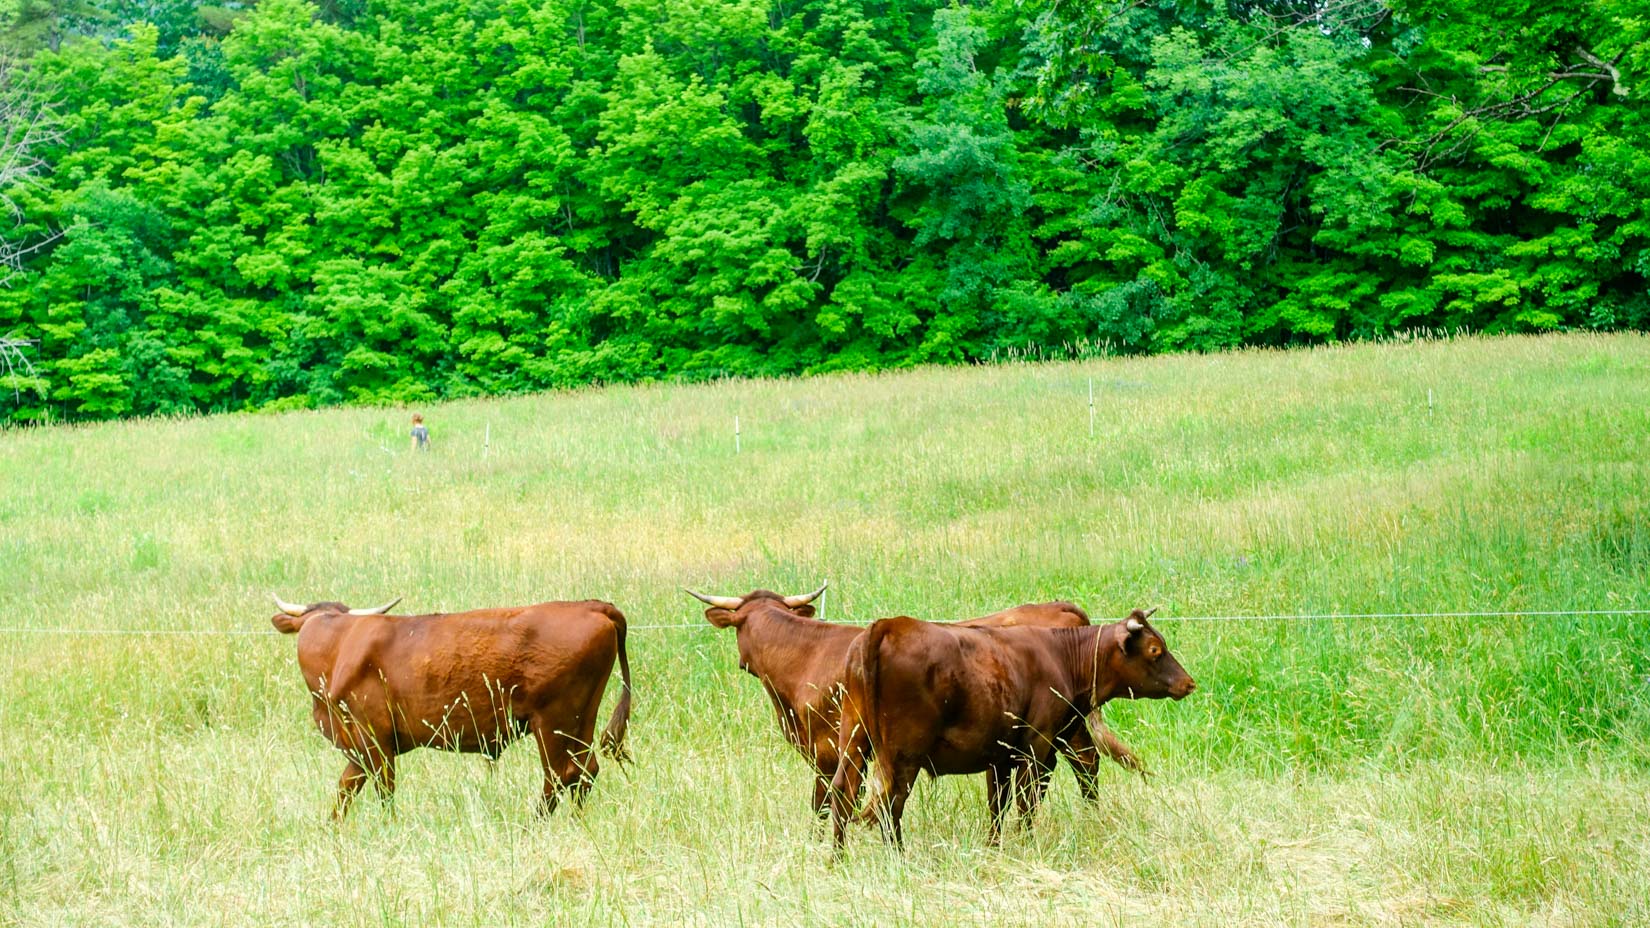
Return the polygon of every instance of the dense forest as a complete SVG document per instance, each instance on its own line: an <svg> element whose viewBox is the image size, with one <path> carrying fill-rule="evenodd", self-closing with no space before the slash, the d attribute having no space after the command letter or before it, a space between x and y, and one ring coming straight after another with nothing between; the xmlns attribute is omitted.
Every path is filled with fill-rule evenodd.
<svg viewBox="0 0 1650 928"><path fill-rule="evenodd" d="M0 0L0 178L7 203L0 330L11 346L0 372L0 421L70 420L184 412L411 401L597 382L813 372L976 360L1031 349L1155 352L1371 338L1420 327L1485 331L1650 327L1650 6L1642 0L990 0L950 5L894 0L280 0L207 6L176 0Z"/></svg>

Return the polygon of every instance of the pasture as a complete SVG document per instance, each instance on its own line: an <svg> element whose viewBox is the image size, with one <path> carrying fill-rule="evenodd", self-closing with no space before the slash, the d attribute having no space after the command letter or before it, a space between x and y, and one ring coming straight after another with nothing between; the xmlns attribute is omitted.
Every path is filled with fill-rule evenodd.
<svg viewBox="0 0 1650 928"><path fill-rule="evenodd" d="M1650 615L1176 622L1182 616L1650 608L1650 338L1572 334L948 369L810 379L600 389L425 407L434 451L409 454L406 410L365 408L0 432L0 626L50 632L0 632L0 925L1503 925L1624 926L1650 922ZM904 857L861 828L838 863L808 812L809 768L782 739L758 682L738 670L732 633L712 630L680 585L737 596L757 585L801 593L827 577L825 619L964 618L1027 601L1070 597L1101 621L1160 603L1159 627L1200 688L1182 703L1111 703L1106 719L1155 772L1148 783L1107 766L1099 806L1084 805L1063 766L1034 828L987 845L982 781L974 777L920 782L907 815ZM628 770L606 763L584 811L534 818L539 766L530 743L513 746L490 776L479 758L421 750L403 758L393 809L365 795L340 827L326 821L342 759L314 730L291 639L270 629L268 592L419 612L597 596L626 611L637 690Z"/></svg>

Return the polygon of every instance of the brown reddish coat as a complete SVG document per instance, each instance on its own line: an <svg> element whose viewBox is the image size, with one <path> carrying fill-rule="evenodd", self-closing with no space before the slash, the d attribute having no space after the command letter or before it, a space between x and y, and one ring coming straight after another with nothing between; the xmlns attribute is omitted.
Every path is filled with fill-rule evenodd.
<svg viewBox="0 0 1650 928"><path fill-rule="evenodd" d="M829 812L829 787L838 764L838 730L844 667L849 648L865 627L818 621L811 601L823 592L823 587L811 594L788 597L762 589L737 598L693 595L711 606L704 615L717 628L734 627L741 668L758 678L774 707L785 738L814 766L816 774L812 808L821 817ZM1099 750L1127 769L1144 770L1138 758L1095 717L1101 739L1098 750L1087 726L1077 727L1060 747L1073 769L1085 798L1095 799ZM1084 610L1065 601L1023 605L957 624L978 627L1082 627L1090 623Z"/></svg>
<svg viewBox="0 0 1650 928"><path fill-rule="evenodd" d="M831 788L834 840L840 848L869 751L877 770L867 813L881 822L885 836L899 844L904 804L919 771L935 775L987 773L991 839L997 840L1011 785L1018 779L1017 797L1023 820L1028 824L1047 782L1057 745L1078 730L1087 715L1112 698L1184 698L1196 684L1169 652L1160 634L1147 623L1150 613L1137 610L1122 623L1074 628L959 628L902 617L877 621L853 644L848 655L838 765Z"/></svg>
<svg viewBox="0 0 1650 928"><path fill-rule="evenodd" d="M348 757L333 814L341 819L358 789L371 777L385 799L393 793L396 756L422 746L497 757L517 736L532 734L545 772L542 812L552 811L563 788L581 802L597 772L595 729L598 711L616 657L620 666L623 689L600 744L612 756L621 758L631 705L631 679L625 646L626 618L613 604L595 600L415 616L387 616L330 601L301 607L275 600L284 610L271 618L278 631L298 634L298 660L311 696L316 726Z"/></svg>

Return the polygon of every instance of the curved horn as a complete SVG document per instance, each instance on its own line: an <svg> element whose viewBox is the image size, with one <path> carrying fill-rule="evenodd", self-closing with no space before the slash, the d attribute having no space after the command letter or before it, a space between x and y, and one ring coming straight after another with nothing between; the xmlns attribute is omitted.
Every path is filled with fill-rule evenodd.
<svg viewBox="0 0 1650 928"><path fill-rule="evenodd" d="M289 616L298 617L304 615L306 611L306 607L286 602L276 595L271 593L269 594L281 612Z"/></svg>
<svg viewBox="0 0 1650 928"><path fill-rule="evenodd" d="M1126 620L1125 625L1126 631L1133 632L1139 631L1145 627L1142 621L1131 616Z"/></svg>
<svg viewBox="0 0 1650 928"><path fill-rule="evenodd" d="M351 609L347 612L350 615L362 616L367 615L383 615L400 602L402 597L398 597L378 607L365 609Z"/></svg>
<svg viewBox="0 0 1650 928"><path fill-rule="evenodd" d="M1142 613L1143 618L1148 619L1157 612L1160 606L1155 606L1147 610Z"/></svg>
<svg viewBox="0 0 1650 928"><path fill-rule="evenodd" d="M828 579L816 590L811 593L803 595L796 595L784 597L783 601L786 606L793 608L808 604L823 594L828 586Z"/></svg>
<svg viewBox="0 0 1650 928"><path fill-rule="evenodd" d="M743 601L737 597L704 595L684 587L683 591L704 603L712 606L727 609L737 609Z"/></svg>

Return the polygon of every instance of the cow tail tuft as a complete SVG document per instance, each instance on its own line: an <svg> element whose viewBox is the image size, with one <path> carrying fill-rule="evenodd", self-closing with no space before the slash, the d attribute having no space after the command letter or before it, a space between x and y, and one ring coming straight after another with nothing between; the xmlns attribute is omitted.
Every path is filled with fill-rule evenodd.
<svg viewBox="0 0 1650 928"><path fill-rule="evenodd" d="M632 704L631 672L626 647L627 626L625 616L616 607L608 606L607 613L615 628L622 687L619 699L608 724L601 735L600 744L604 753L621 763L631 758L624 746Z"/></svg>

